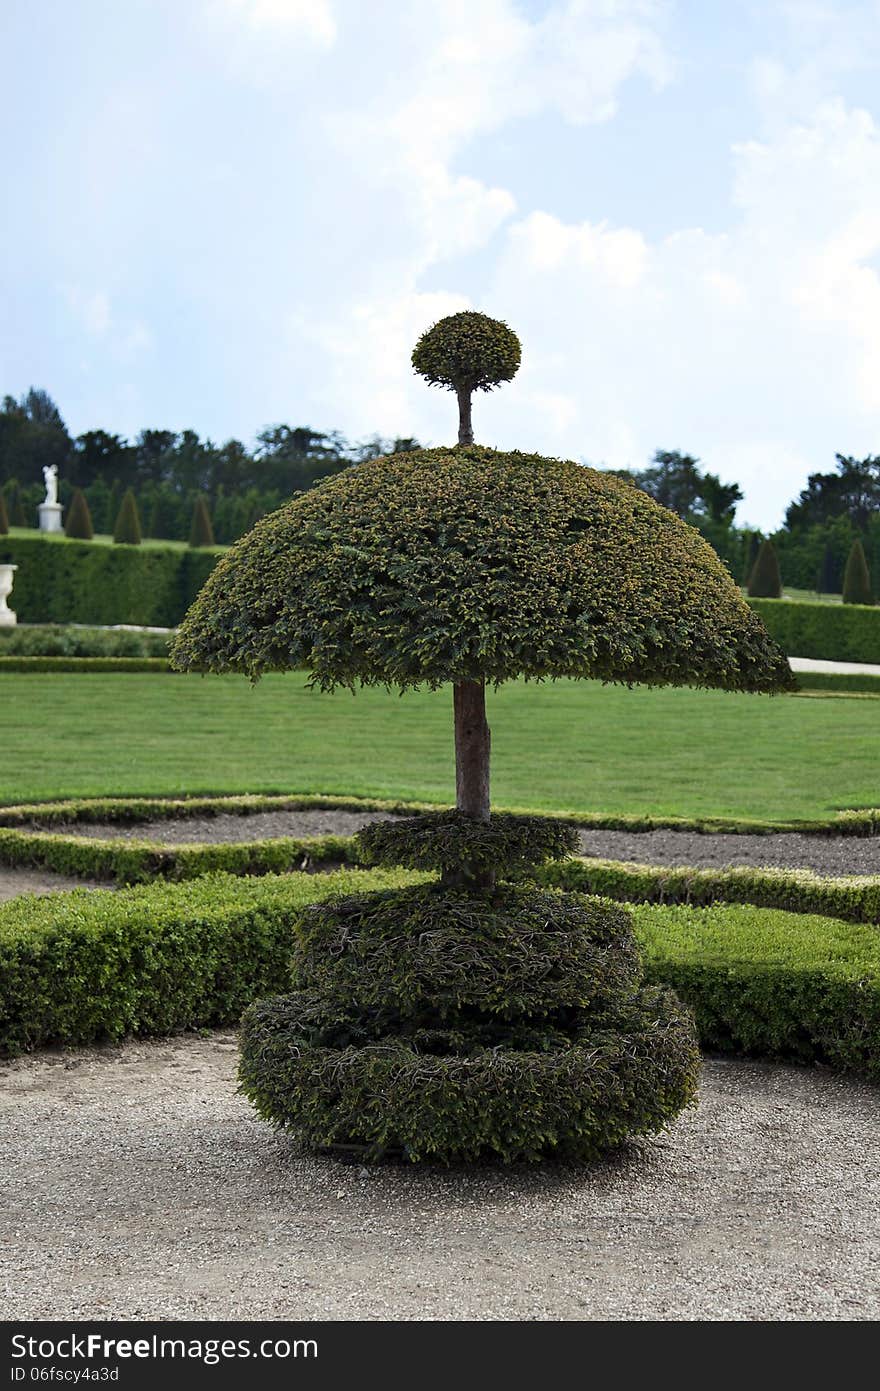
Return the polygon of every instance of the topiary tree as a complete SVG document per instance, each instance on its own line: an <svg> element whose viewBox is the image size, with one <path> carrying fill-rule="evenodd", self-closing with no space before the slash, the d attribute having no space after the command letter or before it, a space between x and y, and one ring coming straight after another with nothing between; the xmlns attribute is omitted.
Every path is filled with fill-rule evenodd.
<svg viewBox="0 0 880 1391"><path fill-rule="evenodd" d="M20 486L17 480L13 479L8 486L8 514L11 526L24 529L28 526Z"/></svg>
<svg viewBox="0 0 880 1391"><path fill-rule="evenodd" d="M194 506L189 537L189 547L196 548L215 545L215 539L211 519L206 500L203 495L199 495L196 499Z"/></svg>
<svg viewBox="0 0 880 1391"><path fill-rule="evenodd" d="M307 667L320 690L362 685L453 687L456 810L361 832L363 853L378 862L440 869L440 879L396 892L346 898L305 913L299 921L295 994L255 1005L243 1025L243 1086L264 1116L293 1127L313 1143L452 1160L493 1154L506 1160L552 1154L583 1158L666 1123L694 1093L698 1054L692 1023L673 996L644 987L625 911L512 883L532 865L572 849L572 833L555 822L490 815L490 741L484 689L516 677L571 677L768 692L792 688L789 666L707 542L692 527L620 478L569 462L466 444L383 456L330 478L261 521L221 559L178 631L171 662L181 670L262 672ZM474 355L469 381L501 380L498 357ZM440 323L425 337L456 342L457 324Z"/></svg>
<svg viewBox="0 0 880 1391"><path fill-rule="evenodd" d="M777 554L772 542L768 538L762 542L748 581L747 592L750 597L780 599L782 591L781 578Z"/></svg>
<svg viewBox="0 0 880 1391"><path fill-rule="evenodd" d="M817 580L817 594L829 594L838 592L838 574L834 551L830 544L826 543L823 549Z"/></svg>
<svg viewBox="0 0 880 1391"><path fill-rule="evenodd" d="M0 492L0 535L4 535L8 534L9 528L9 522L5 498L1 490Z"/></svg>
<svg viewBox="0 0 880 1391"><path fill-rule="evenodd" d="M413 368L431 384L456 391L459 408L459 445L473 444L472 415L472 395L475 390L489 391L501 383L512 379L521 364L521 346L518 337L505 323L473 311L464 311L439 320L419 338L412 355Z"/></svg>
<svg viewBox="0 0 880 1391"><path fill-rule="evenodd" d="M137 545L141 544L142 538L141 524L136 500L132 489L127 489L123 497L113 531L113 543Z"/></svg>
<svg viewBox="0 0 880 1391"><path fill-rule="evenodd" d="M850 604L873 605L874 601L869 569L861 540L857 537L853 542L848 556L844 573L842 596L843 602Z"/></svg>
<svg viewBox="0 0 880 1391"><path fill-rule="evenodd" d="M81 489L76 488L73 493L65 524L65 534L70 538L89 540L93 540L93 527L87 499Z"/></svg>

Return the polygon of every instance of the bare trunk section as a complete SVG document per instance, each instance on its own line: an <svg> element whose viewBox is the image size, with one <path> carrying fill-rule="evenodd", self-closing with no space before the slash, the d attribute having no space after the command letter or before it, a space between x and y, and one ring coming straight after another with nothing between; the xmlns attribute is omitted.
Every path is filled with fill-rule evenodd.
<svg viewBox="0 0 880 1391"><path fill-rule="evenodd" d="M464 815L480 822L488 822L490 818L490 731L486 718L484 681L462 681L454 685L454 707L457 809ZM444 874L444 882L454 887L491 888L495 881L494 873L477 870L465 862L453 873Z"/></svg>
<svg viewBox="0 0 880 1391"><path fill-rule="evenodd" d="M468 445L474 442L472 423L472 393L470 389L465 387L458 387L457 392L459 411L459 432L458 441L459 445Z"/></svg>

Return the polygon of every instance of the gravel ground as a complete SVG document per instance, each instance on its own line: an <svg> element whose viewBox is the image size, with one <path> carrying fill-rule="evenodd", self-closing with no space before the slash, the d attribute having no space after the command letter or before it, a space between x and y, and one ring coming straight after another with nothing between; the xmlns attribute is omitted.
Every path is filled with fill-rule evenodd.
<svg viewBox="0 0 880 1391"><path fill-rule="evenodd" d="M668 1134L592 1169L441 1170L388 1167L369 1171L306 1154L259 1122L235 1090L236 1046L230 1033L29 1057L7 1065L0 1095L0 1295L5 1319L120 1319L133 1318L867 1320L880 1317L880 1168L869 1158L877 1150L878 1090L824 1071L717 1059L707 1062L701 1100Z"/></svg>
<svg viewBox="0 0 880 1391"><path fill-rule="evenodd" d="M0 867L0 903L25 893L42 893L86 887L95 888L116 888L114 884L73 878L43 869Z"/></svg>
<svg viewBox="0 0 880 1391"><path fill-rule="evenodd" d="M811 869L821 875L833 876L880 873L880 837L870 838L806 836L792 833L763 835L704 834L672 830L641 832L590 829L580 832L581 854L617 860L673 866L718 867L742 865ZM319 809L262 813L246 816L222 814L215 817L186 818L138 823L76 824L58 830L96 838L150 839L165 844L244 841L276 837L302 837L332 834L350 835L367 822L384 819L384 814Z"/></svg>

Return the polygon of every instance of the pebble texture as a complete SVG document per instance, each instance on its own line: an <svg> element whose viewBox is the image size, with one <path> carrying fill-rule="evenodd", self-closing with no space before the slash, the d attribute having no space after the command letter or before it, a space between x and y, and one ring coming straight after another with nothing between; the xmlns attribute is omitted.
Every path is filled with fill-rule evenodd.
<svg viewBox="0 0 880 1391"><path fill-rule="evenodd" d="M5 1065L0 1093L0 1302L6 1319L287 1319L870 1320L880 1316L880 1167L875 1163L879 1090L824 1071L741 1061L707 1061L700 1104L682 1117L671 1132L591 1169L436 1170L393 1167L367 1170L308 1155L258 1121L235 1089L236 1047L232 1034L218 1034L30 1057Z"/></svg>
<svg viewBox="0 0 880 1391"><path fill-rule="evenodd" d="M588 829L581 832L581 854L616 860L674 866L719 867L742 865L813 869L819 875L835 876L880 873L880 838L808 836L792 833L766 835L706 834L673 830L642 832ZM149 839L163 844L238 842L267 838L320 836L329 834L352 835L363 824L385 818L379 813L318 809L193 818L137 823L76 824L57 830L97 838Z"/></svg>

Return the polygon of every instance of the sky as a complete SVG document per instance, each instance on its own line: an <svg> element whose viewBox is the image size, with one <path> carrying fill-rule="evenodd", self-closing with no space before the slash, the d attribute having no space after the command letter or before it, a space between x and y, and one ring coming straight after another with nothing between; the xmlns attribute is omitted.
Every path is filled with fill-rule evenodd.
<svg viewBox="0 0 880 1391"><path fill-rule="evenodd" d="M476 440L616 467L645 467L656 448L685 450L746 493L737 520L772 530L811 472L833 469L835 451L860 457L880 450L880 0L327 0L1 0L3 203L0 219L0 394L47 388L74 435L97 426L131 437L144 427L195 430L216 440L252 438L271 422L451 444L458 428L454 397L414 377L409 356L419 333L445 314L473 307L510 323L523 341L523 365L514 381L474 402Z"/></svg>

